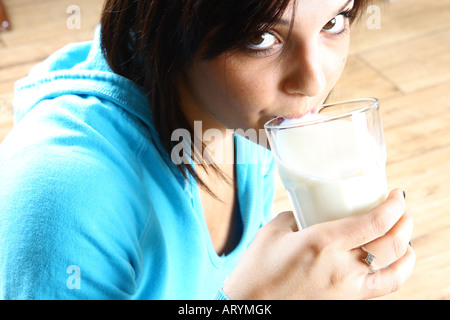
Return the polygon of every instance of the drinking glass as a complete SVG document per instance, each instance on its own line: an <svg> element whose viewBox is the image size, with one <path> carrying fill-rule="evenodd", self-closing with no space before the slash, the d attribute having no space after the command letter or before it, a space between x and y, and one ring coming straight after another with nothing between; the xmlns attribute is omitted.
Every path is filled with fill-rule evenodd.
<svg viewBox="0 0 450 320"><path fill-rule="evenodd" d="M292 205L299 230L303 229L315 224L347 217L353 215L367 212L385 200L388 193L386 174L386 149L379 100L375 98L364 98L338 102L321 106L316 111L300 119L288 119L281 117L269 121L265 126L271 149L275 157L278 169Z"/></svg>

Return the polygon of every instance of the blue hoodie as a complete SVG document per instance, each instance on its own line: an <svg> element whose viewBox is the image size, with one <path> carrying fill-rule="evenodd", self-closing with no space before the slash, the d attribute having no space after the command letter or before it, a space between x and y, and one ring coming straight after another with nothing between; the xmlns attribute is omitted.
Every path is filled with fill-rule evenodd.
<svg viewBox="0 0 450 320"><path fill-rule="evenodd" d="M271 206L274 194L274 163L269 151L239 136L235 137L236 151L242 157L236 166L239 203L244 232L238 246L228 255L219 256L214 249L204 217L197 184L192 178L185 180L175 165L165 160L168 156L161 146L153 124L148 100L142 90L132 82L112 72L105 61L100 48L98 28L94 41L68 45L34 68L27 77L16 84L14 129L0 146L0 299L210 299L216 294L262 225L271 219Z"/></svg>

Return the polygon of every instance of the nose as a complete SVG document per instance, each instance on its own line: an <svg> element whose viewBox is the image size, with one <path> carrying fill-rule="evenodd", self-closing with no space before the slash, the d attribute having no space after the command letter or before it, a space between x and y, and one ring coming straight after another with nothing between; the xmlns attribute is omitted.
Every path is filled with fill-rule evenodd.
<svg viewBox="0 0 450 320"><path fill-rule="evenodd" d="M305 44L296 49L292 48L290 55L289 63L286 66L286 76L283 82L283 86L286 93L294 95L302 95L312 97L317 96L325 90L326 84L326 79L324 74L323 63L320 52L319 46L314 44Z"/></svg>

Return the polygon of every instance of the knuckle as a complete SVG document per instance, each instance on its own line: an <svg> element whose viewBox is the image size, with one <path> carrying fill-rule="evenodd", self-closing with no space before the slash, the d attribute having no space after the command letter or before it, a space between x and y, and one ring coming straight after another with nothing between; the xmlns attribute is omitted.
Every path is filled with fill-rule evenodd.
<svg viewBox="0 0 450 320"><path fill-rule="evenodd" d="M404 281L401 277L395 276L392 280L392 285L390 291L392 293L398 291L403 285Z"/></svg>
<svg viewBox="0 0 450 320"><path fill-rule="evenodd" d="M303 244L305 250L304 251L305 255L313 256L315 260L325 257L329 257L330 250L329 241L328 237L323 233L311 232L306 239L307 239ZM311 229L307 231L312 231Z"/></svg>
<svg viewBox="0 0 450 320"><path fill-rule="evenodd" d="M339 287L340 285L341 284L345 282L348 277L347 273L343 270L337 269L330 277L330 285L334 287Z"/></svg>
<svg viewBox="0 0 450 320"><path fill-rule="evenodd" d="M407 247L407 246L404 242L404 240L399 236L397 235L393 237L392 242L392 246L395 258L397 259L401 257L405 254Z"/></svg>
<svg viewBox="0 0 450 320"><path fill-rule="evenodd" d="M380 213L376 214L375 213L372 217L371 225L374 230L375 233L379 234L383 234L387 233L388 230L389 232L390 226L385 215Z"/></svg>
<svg viewBox="0 0 450 320"><path fill-rule="evenodd" d="M310 245L313 250L314 251L318 254L320 254L328 251L334 242L332 238L327 232L318 232L316 233L315 233Z"/></svg>

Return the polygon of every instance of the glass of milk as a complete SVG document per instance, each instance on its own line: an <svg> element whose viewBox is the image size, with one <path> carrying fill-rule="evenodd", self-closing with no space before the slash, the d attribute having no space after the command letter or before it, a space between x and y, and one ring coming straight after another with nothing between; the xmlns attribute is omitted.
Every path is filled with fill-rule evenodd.
<svg viewBox="0 0 450 320"><path fill-rule="evenodd" d="M276 118L266 123L265 127L281 178L290 198L299 230L303 229L315 224L343 218L371 210L386 199L388 192L386 176L386 150L379 101L374 98L363 98L324 105L316 109L317 111L299 119Z"/></svg>

